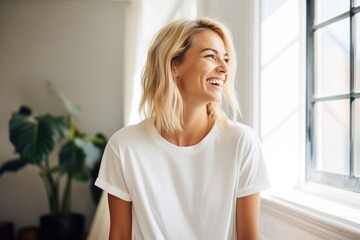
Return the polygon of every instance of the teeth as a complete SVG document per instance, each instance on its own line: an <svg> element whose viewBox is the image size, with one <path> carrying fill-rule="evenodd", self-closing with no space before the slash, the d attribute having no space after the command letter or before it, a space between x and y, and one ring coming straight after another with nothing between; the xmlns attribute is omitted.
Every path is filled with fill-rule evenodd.
<svg viewBox="0 0 360 240"><path fill-rule="evenodd" d="M224 83L223 80L217 79L210 79L206 81L213 85L223 86Z"/></svg>

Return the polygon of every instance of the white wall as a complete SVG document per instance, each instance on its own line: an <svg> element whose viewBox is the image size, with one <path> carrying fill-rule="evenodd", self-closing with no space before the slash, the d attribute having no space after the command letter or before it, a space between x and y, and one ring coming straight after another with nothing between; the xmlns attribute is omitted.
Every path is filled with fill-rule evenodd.
<svg viewBox="0 0 360 240"><path fill-rule="evenodd" d="M33 108L35 114L50 112L54 114L64 113L64 109L60 101L49 89L46 82L51 81L63 90L73 102L81 106L82 112L80 116L75 119L77 125L82 131L92 134L100 131L109 137L113 132L123 126L122 96L124 24L125 8L125 2L117 1L44 1L0 1L0 164L6 160L13 157L13 148L8 139L8 122L12 112L16 111L21 104L26 104ZM6 220L13 221L18 228L28 225L38 225L38 215L49 212L45 190L35 167L28 167L17 173L9 173L0 177L0 220ZM88 183L74 183L73 188L73 210L83 213L87 216L87 227L90 223L95 209L90 196Z"/></svg>
<svg viewBox="0 0 360 240"><path fill-rule="evenodd" d="M261 92L260 121L261 129L260 134L262 141L264 153L267 163L273 190L283 187L292 188L299 180L299 176L302 172L300 163L302 159L301 152L302 141L301 120L304 115L304 106L302 97L305 78L304 58L305 48L304 36L305 18L304 5L298 0L259 0L261 8L260 14L261 54L260 80ZM263 201L261 215L261 230L263 238L272 240L289 239L295 240L300 239L321 239L299 228L296 220L291 221L292 212L282 216L269 207L267 201Z"/></svg>

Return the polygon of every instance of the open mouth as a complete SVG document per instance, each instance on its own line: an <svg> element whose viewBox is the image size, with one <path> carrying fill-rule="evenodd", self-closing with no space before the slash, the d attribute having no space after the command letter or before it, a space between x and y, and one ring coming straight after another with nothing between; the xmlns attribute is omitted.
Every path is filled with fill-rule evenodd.
<svg viewBox="0 0 360 240"><path fill-rule="evenodd" d="M224 81L220 79L210 79L206 81L212 85L216 86L221 87L224 85Z"/></svg>

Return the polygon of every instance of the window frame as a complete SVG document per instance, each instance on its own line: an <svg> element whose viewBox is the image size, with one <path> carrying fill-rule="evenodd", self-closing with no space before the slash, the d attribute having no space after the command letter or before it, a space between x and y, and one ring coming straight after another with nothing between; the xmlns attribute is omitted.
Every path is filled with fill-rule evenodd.
<svg viewBox="0 0 360 240"><path fill-rule="evenodd" d="M355 85L355 29L354 16L360 12L360 6L356 7L353 7L353 1L350 0L350 10L346 12L331 18L318 24L315 24L315 0L307 0L306 5L306 80L306 158L305 177L306 181L318 183L356 192L360 192L360 177L355 176L354 169L355 164L354 149L355 107L355 100L360 98L360 93L355 93L354 89ZM350 91L348 94L334 95L323 97L315 97L314 93L315 73L315 49L314 36L316 31L339 21L347 18L349 19L350 29L350 57L349 61L350 75ZM348 99L350 102L350 106L349 141L350 145L349 154L349 171L347 175L327 172L316 169L316 160L314 155L316 146L314 140L315 126L314 128L315 120L314 107L317 102L332 100L338 100L340 99Z"/></svg>

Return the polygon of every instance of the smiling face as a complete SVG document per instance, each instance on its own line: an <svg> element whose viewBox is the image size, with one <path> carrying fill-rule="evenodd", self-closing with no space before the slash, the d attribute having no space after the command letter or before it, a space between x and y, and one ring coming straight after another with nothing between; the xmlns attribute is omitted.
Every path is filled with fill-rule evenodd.
<svg viewBox="0 0 360 240"><path fill-rule="evenodd" d="M226 81L228 69L227 65L228 57L222 38L215 32L211 30L202 30L194 35L191 41L191 45L186 52L182 61L173 63L174 76L177 80L177 84L185 104L197 105L198 104L205 104L216 101L220 101L222 96L222 88Z"/></svg>

